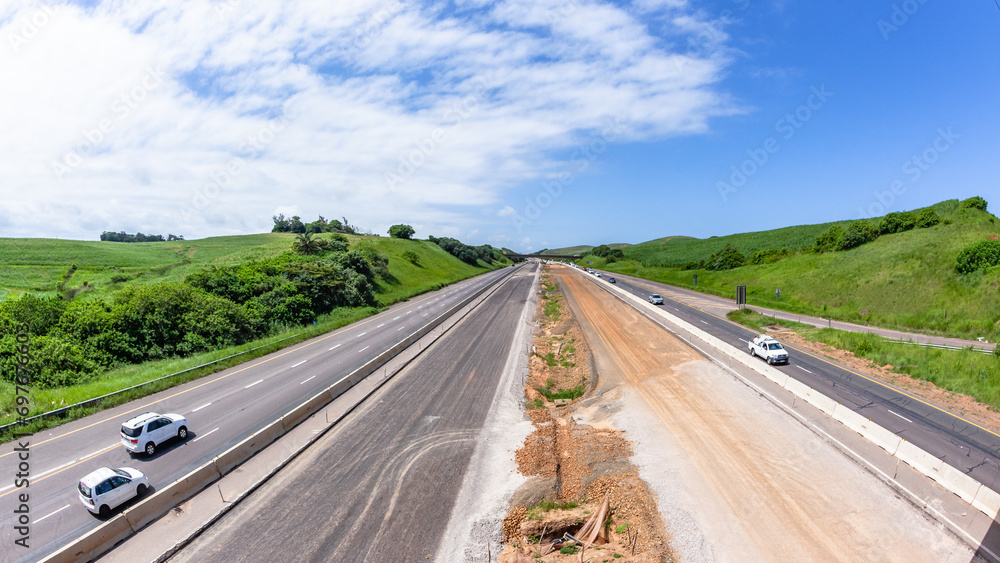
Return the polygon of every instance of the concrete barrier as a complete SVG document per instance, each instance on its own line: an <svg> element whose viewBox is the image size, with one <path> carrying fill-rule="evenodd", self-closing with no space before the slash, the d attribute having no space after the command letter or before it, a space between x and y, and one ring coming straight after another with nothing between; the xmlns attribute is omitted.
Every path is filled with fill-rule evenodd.
<svg viewBox="0 0 1000 563"><path fill-rule="evenodd" d="M883 428L862 415L843 405L838 405L832 417L885 450L891 455L895 455L902 439L893 433Z"/></svg>
<svg viewBox="0 0 1000 563"><path fill-rule="evenodd" d="M983 484L977 492L972 504L977 509L990 516L995 520L1000 512L1000 494L989 488Z"/></svg>
<svg viewBox="0 0 1000 563"><path fill-rule="evenodd" d="M325 391L314 396L290 411L281 418L281 423L284 430L286 432L303 420L316 412L330 402L330 395Z"/></svg>
<svg viewBox="0 0 1000 563"><path fill-rule="evenodd" d="M812 388L792 378L788 378L784 387L798 397L829 415L832 416L837 406L837 402Z"/></svg>
<svg viewBox="0 0 1000 563"><path fill-rule="evenodd" d="M214 464L221 475L225 475L282 435L285 431L279 419L268 425L256 433L245 439L214 459Z"/></svg>
<svg viewBox="0 0 1000 563"><path fill-rule="evenodd" d="M82 560L86 561L107 550L133 533L131 526L123 515L118 515L111 518L95 529L81 536L64 547L41 560L44 563L74 563Z"/></svg>
<svg viewBox="0 0 1000 563"><path fill-rule="evenodd" d="M902 461L906 463L920 472L936 481L940 481L941 469L943 465L943 461L909 442L904 439L899 446L895 455Z"/></svg>
<svg viewBox="0 0 1000 563"><path fill-rule="evenodd" d="M941 469L939 483L947 489L968 503L972 504L980 488L985 488L982 484L962 471L944 463Z"/></svg>
<svg viewBox="0 0 1000 563"><path fill-rule="evenodd" d="M221 477L214 463L207 463L184 476L162 489L156 491L150 496L141 502L125 511L123 515L129 523L133 531L137 532L151 522L164 514L172 507L186 500L206 487Z"/></svg>

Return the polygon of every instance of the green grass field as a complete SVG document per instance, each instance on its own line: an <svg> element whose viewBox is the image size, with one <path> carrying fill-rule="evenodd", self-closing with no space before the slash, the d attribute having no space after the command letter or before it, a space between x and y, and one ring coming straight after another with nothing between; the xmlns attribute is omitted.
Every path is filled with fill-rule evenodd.
<svg viewBox="0 0 1000 563"><path fill-rule="evenodd" d="M608 264L602 259L588 255L577 263L592 261L595 267L732 298L737 285L746 285L750 304L864 324L967 338L984 337L992 341L1000 340L1000 266L963 277L954 272L956 256L965 245L1000 234L1000 221L991 214L971 209L958 209L957 200L935 206L945 221L933 227L885 236L852 250L819 254L800 250L828 225L800 227L695 241L683 240L661 245L673 248L668 257L667 250L642 250L646 243L625 249L628 260ZM654 265L661 262L677 263L707 258L713 247L706 241L727 240L745 252L784 247L798 253L772 264L746 266L725 271L689 270ZM653 265L634 259L644 253L657 256ZM693 274L698 275L698 286L693 285ZM695 252L694 242L705 245ZM782 292L779 300L774 294L778 288Z"/></svg>

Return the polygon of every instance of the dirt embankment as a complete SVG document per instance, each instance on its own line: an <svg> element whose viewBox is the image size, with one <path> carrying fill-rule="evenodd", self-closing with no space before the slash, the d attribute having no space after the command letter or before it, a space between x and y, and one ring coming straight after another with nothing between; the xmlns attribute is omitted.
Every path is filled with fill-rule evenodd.
<svg viewBox="0 0 1000 563"><path fill-rule="evenodd" d="M542 280L532 355L525 390L528 413L536 429L516 453L519 472L532 478L515 493L503 525L505 548L499 560L503 563L579 561L582 542L573 541L588 522L600 516L604 499L608 499L608 514L596 527L601 529L596 543L583 548L583 561L659 562L674 561L663 523L648 485L639 478L637 468L628 460L632 455L631 445L620 431L580 424L574 417L581 399L586 398L597 376L591 372L590 349L557 284L546 272Z"/></svg>

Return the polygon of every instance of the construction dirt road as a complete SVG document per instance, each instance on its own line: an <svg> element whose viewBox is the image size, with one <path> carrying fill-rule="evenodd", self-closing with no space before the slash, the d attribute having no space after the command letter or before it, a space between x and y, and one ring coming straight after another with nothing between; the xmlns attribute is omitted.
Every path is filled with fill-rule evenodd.
<svg viewBox="0 0 1000 563"><path fill-rule="evenodd" d="M973 551L937 524L928 519L864 469L715 364L709 362L581 274L559 265L551 268L593 352L598 379L596 389L580 406L578 418L596 426L605 425L625 431L625 438L632 441L641 477L653 488L673 546L682 561L830 561L973 562Z"/></svg>

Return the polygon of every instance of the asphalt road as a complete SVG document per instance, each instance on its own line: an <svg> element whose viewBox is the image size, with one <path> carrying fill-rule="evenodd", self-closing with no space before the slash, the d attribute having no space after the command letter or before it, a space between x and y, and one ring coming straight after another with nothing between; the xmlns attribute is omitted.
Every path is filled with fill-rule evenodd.
<svg viewBox="0 0 1000 563"><path fill-rule="evenodd" d="M16 490L13 486L19 460L15 454L16 443L4 444L0 450L0 474L9 476L0 487L0 561L34 562L99 525L102 521L88 512L79 501L75 486L81 477L102 466L136 468L147 475L153 490L188 473L405 338L475 290L509 273L509 268L485 274L396 305L382 313L327 334L243 364L136 401L110 409L30 437L30 487ZM184 443L168 443L152 457L132 456L118 442L121 422L146 411L180 413L188 418L191 435ZM15 546L14 514L19 494L28 492L31 521L29 549Z"/></svg>
<svg viewBox="0 0 1000 563"><path fill-rule="evenodd" d="M819 391L881 425L995 490L1000 490L1000 435L933 404L884 383L873 380L849 368L800 348L781 342L789 351L790 361L788 365L775 367L795 379ZM594 281L605 284L608 276L615 276L619 288L645 299L652 293L657 292L664 296L664 307L672 314L748 353L747 344L757 333L725 318L667 297L670 286L601 271L603 277Z"/></svg>
<svg viewBox="0 0 1000 563"><path fill-rule="evenodd" d="M501 287L415 361L295 461L172 558L171 562L206 561L329 561L406 562L432 560L444 532L479 433L494 398L515 329L531 288L533 264Z"/></svg>

